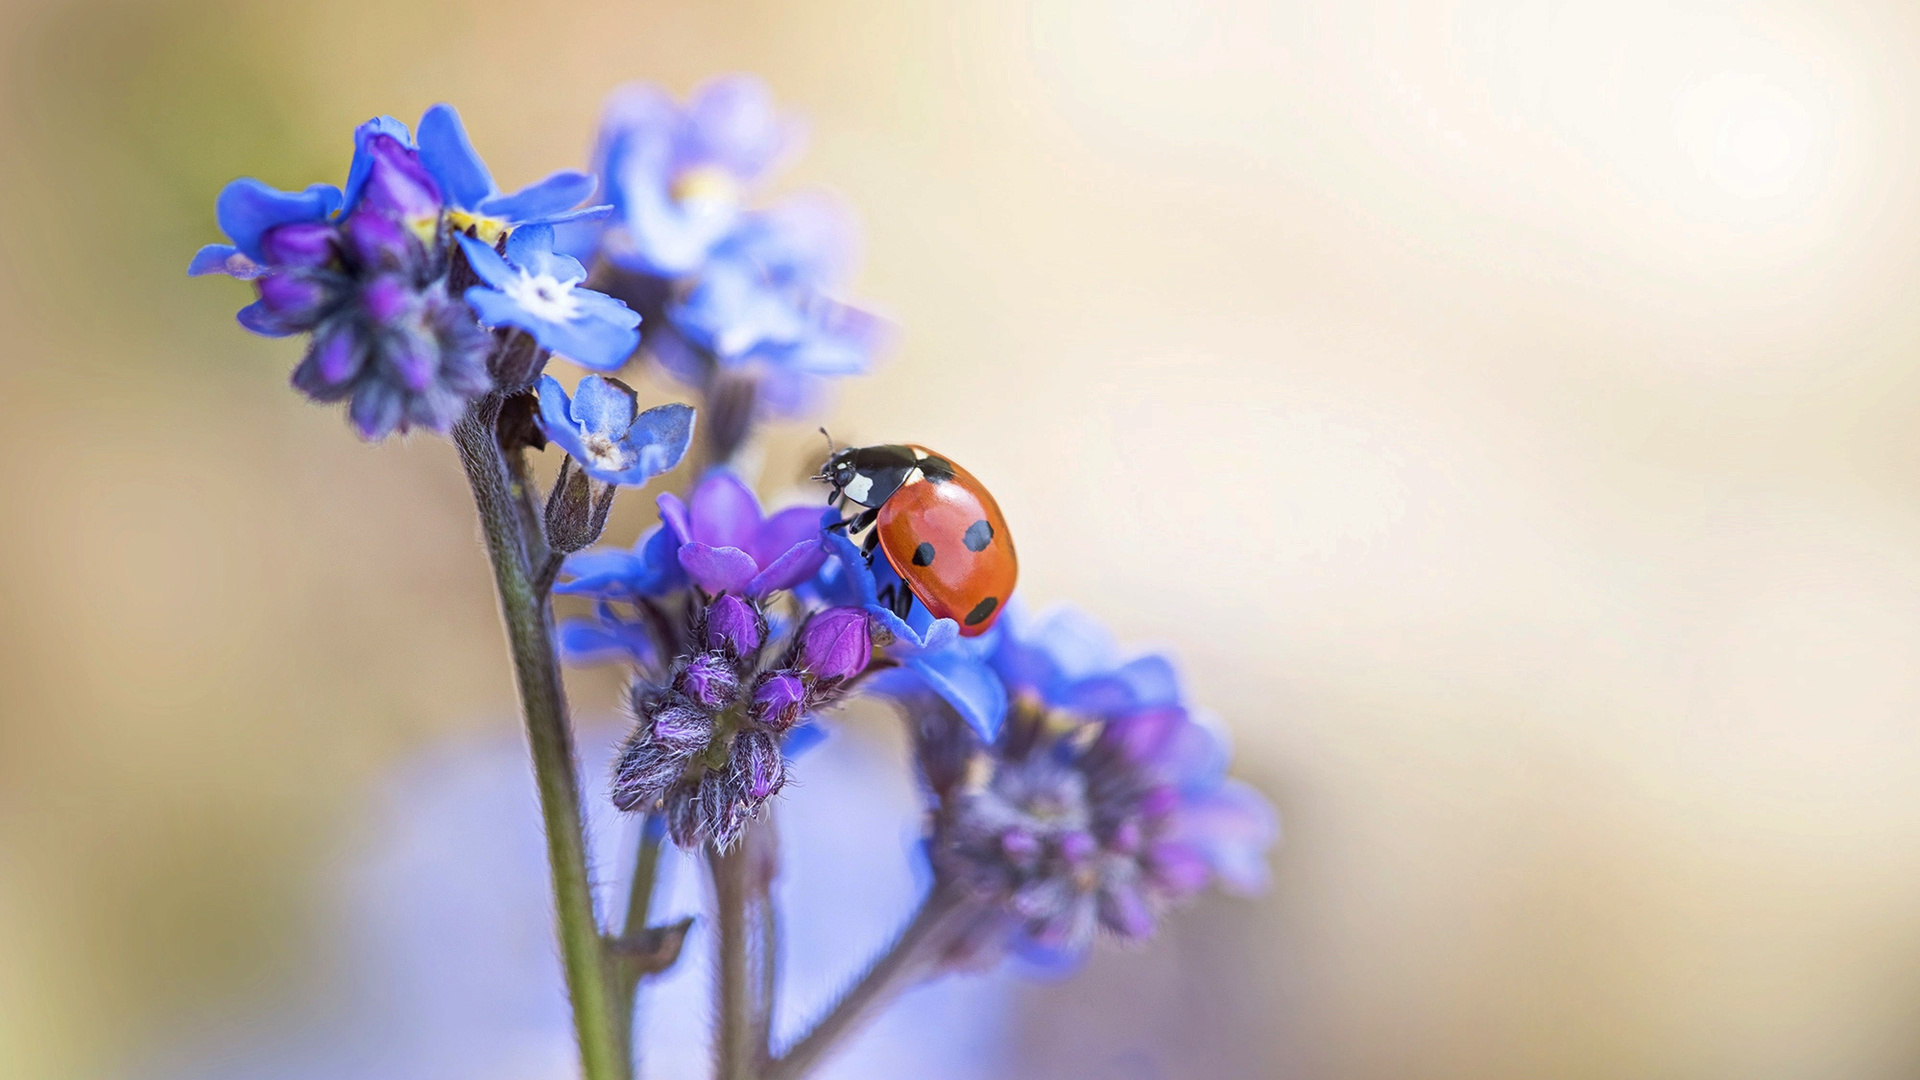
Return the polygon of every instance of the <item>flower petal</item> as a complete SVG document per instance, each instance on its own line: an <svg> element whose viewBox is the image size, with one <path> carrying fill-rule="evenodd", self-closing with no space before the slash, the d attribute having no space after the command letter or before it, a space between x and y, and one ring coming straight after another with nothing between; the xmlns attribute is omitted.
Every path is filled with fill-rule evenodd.
<svg viewBox="0 0 1920 1080"><path fill-rule="evenodd" d="M638 485L677 466L684 458L690 446L696 411L690 406L678 403L671 403L650 408L635 420L627 436L629 443L639 449L638 459L635 465L619 474L615 482L627 485Z"/></svg>
<svg viewBox="0 0 1920 1080"><path fill-rule="evenodd" d="M474 238L461 234L456 237L467 257L470 265L480 280L495 289L501 289L518 279L518 275L492 247ZM472 292L469 288L469 298Z"/></svg>
<svg viewBox="0 0 1920 1080"><path fill-rule="evenodd" d="M717 547L698 542L690 542L681 546L678 553L679 562L694 582L710 594L725 592L739 594L743 592L756 574L757 569L750 555L737 547L723 546Z"/></svg>
<svg viewBox="0 0 1920 1080"><path fill-rule="evenodd" d="M412 146L411 136L405 124L390 116L382 115L364 123L355 130L355 151L350 167L343 199L338 205L338 216L343 217L352 213L358 204L374 164L371 146L376 137L385 135L406 146Z"/></svg>
<svg viewBox="0 0 1920 1080"><path fill-rule="evenodd" d="M577 425L573 422L571 401L561 384L551 375L543 375L538 385L536 419L547 438L577 460L587 456Z"/></svg>
<svg viewBox="0 0 1920 1080"><path fill-rule="evenodd" d="M580 262L569 256L555 252L553 248L554 232L551 225L525 225L514 230L508 237L505 253L509 262L535 276L549 276L560 282L577 282L586 278L586 271Z"/></svg>
<svg viewBox="0 0 1920 1080"><path fill-rule="evenodd" d="M240 252L256 262L265 261L259 245L261 237L269 229L286 224L324 219L340 205L340 191L329 184L314 184L299 193L282 192L248 176L234 180L221 191L216 201L216 215L220 226Z"/></svg>
<svg viewBox="0 0 1920 1080"><path fill-rule="evenodd" d="M753 578L748 587L748 595L758 597L772 592L791 588L810 577L817 571L826 557L826 552L818 539L805 541L787 550Z"/></svg>
<svg viewBox="0 0 1920 1080"><path fill-rule="evenodd" d="M445 193L451 205L468 210L478 207L497 192L497 187L486 166L472 145L456 109L442 102L433 106L424 114L419 124L417 140L420 160Z"/></svg>
<svg viewBox="0 0 1920 1080"><path fill-rule="evenodd" d="M746 548L755 556L757 562L764 567L769 565L797 545L808 540L819 540L821 531L820 514L815 506L803 506L784 509L768 516Z"/></svg>
<svg viewBox="0 0 1920 1080"><path fill-rule="evenodd" d="M690 538L715 547L732 547L747 552L763 521L757 498L738 477L726 470L715 470L702 479L691 494L689 509L693 533Z"/></svg>
<svg viewBox="0 0 1920 1080"><path fill-rule="evenodd" d="M679 545L693 540L688 507L678 496L670 492L662 492L656 500L660 518Z"/></svg>
<svg viewBox="0 0 1920 1080"><path fill-rule="evenodd" d="M955 708L983 741L990 743L996 738L1005 719L1008 705L1007 689L987 666L958 649L945 649L935 652L928 652L907 661L907 668Z"/></svg>
<svg viewBox="0 0 1920 1080"><path fill-rule="evenodd" d="M638 395L629 387L617 380L609 380L597 375L590 375L581 379L576 388L569 412L570 417L579 428L588 433L601 435L617 441L623 440L638 414Z"/></svg>
<svg viewBox="0 0 1920 1080"><path fill-rule="evenodd" d="M497 195L486 199L478 208L486 215L516 222L525 222L568 211L578 206L593 193L597 183L592 176L576 171L559 171L510 195Z"/></svg>
<svg viewBox="0 0 1920 1080"><path fill-rule="evenodd" d="M266 268L243 254L232 244L210 244L203 247L195 254L188 268L188 276L199 276L218 273L245 280L258 278L267 272Z"/></svg>

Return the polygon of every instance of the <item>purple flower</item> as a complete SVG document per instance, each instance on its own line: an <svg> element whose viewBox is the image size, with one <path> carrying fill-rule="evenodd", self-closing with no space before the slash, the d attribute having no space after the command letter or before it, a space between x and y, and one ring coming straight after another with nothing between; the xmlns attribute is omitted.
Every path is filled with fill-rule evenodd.
<svg viewBox="0 0 1920 1080"><path fill-rule="evenodd" d="M594 370L613 370L622 366L638 346L640 315L609 295L579 287L587 272L575 258L554 252L552 226L528 225L515 229L506 241L505 260L489 245L463 234L457 238L481 284L468 288L465 298L487 326L515 326L530 333L541 345Z"/></svg>
<svg viewBox="0 0 1920 1080"><path fill-rule="evenodd" d="M557 172L512 194L503 194L472 145L456 110L445 103L433 106L422 117L417 134L420 159L445 193L450 225L456 233L470 231L491 248L506 233L524 225L549 225L604 216L613 210L610 204L580 208L597 184L592 176L571 170Z"/></svg>
<svg viewBox="0 0 1920 1080"><path fill-rule="evenodd" d="M620 381L589 375L581 380L572 399L551 375L540 377L538 421L547 438L567 452L593 478L607 484L638 486L675 467L687 452L691 439L695 411L685 404L665 404L640 412L636 392Z"/></svg>
<svg viewBox="0 0 1920 1080"><path fill-rule="evenodd" d="M1234 891L1252 891L1264 883L1264 853L1275 833L1273 812L1253 790L1225 778L1217 767L1226 757L1215 736L1178 708L1167 707L1085 727L1061 724L1029 699L1016 706L1001 740L983 755L985 781L953 788L936 813L934 856L936 868L1000 908L1008 948L1055 953L1068 960L1082 953L1101 929L1127 941L1149 937L1163 914L1216 882Z"/></svg>
<svg viewBox="0 0 1920 1080"><path fill-rule="evenodd" d="M825 557L820 534L819 512L812 508L791 508L763 518L757 499L739 479L727 471L714 471L701 481L686 503L669 492L658 496L661 517L679 544L677 559L693 583L710 595L729 593L757 598L772 592L790 588L813 575Z"/></svg>
<svg viewBox="0 0 1920 1080"><path fill-rule="evenodd" d="M441 195L397 121L381 117L360 127L346 194L319 184L298 195L276 192L250 179L236 180L223 191L218 204L222 228L234 242L201 250L189 273L224 273L254 281L259 299L239 312L239 321L251 331L270 336L310 333L310 346L291 377L295 387L319 402L348 401L348 415L363 437L374 440L418 426L445 433L473 399L494 385L486 366L492 343L465 303L446 292L444 248L440 238Z"/></svg>
<svg viewBox="0 0 1920 1080"><path fill-rule="evenodd" d="M986 637L992 667L1015 701L1005 728L992 742L977 741L952 719L921 713L916 744L921 773L936 803L932 852L936 870L994 904L1001 915L999 946L1069 961L1081 955L1099 930L1132 941L1151 935L1161 915L1214 883L1237 893L1257 890L1265 883L1265 853L1278 832L1273 810L1256 791L1225 776L1229 755L1224 738L1185 707L1171 663L1159 655L1120 661L1110 636L1081 614L1061 611L1043 619L1009 618Z"/></svg>
<svg viewBox="0 0 1920 1080"><path fill-rule="evenodd" d="M753 715L756 720L778 730L790 729L800 718L806 709L808 696L805 679L799 672L780 670L764 674L755 690L752 705Z"/></svg>
<svg viewBox="0 0 1920 1080"><path fill-rule="evenodd" d="M659 277L680 277L702 266L714 246L735 229L749 193L801 142L800 123L778 111L765 84L749 76L732 76L712 81L696 90L683 107L657 86L638 84L622 87L610 97L603 120L596 164L607 181L616 216L603 245L608 256L621 266Z"/></svg>

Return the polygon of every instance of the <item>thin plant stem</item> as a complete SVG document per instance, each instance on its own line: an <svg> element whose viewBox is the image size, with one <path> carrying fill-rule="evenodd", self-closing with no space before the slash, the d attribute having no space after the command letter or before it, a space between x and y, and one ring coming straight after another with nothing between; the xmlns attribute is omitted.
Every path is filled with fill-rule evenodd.
<svg viewBox="0 0 1920 1080"><path fill-rule="evenodd" d="M830 1052L900 993L930 973L931 964L966 911L962 893L948 887L936 886L894 941L812 1029L766 1067L758 1080L799 1080L824 1061Z"/></svg>
<svg viewBox="0 0 1920 1080"><path fill-rule="evenodd" d="M626 1080L630 1070L611 1010L607 958L593 908L570 723L552 640L549 610L531 580L528 538L523 534L521 505L496 433L501 400L494 394L478 400L454 430L455 441L472 487L493 571L521 700L545 828L554 892L556 922L585 1080Z"/></svg>
<svg viewBox="0 0 1920 1080"><path fill-rule="evenodd" d="M647 931L652 899L656 886L662 838L657 819L649 816L641 820L640 836L624 919L621 925L621 937L630 943L639 941ZM638 986L647 973L637 964L625 963L618 966L613 990L615 1017L620 1042L630 1063L638 1059L635 1035L637 1024Z"/></svg>
<svg viewBox="0 0 1920 1080"><path fill-rule="evenodd" d="M761 1054L753 1047L754 1023L752 1000L754 989L749 972L749 856L744 843L737 843L725 852L709 847L708 858L714 883L717 948L716 967L716 1080L751 1080Z"/></svg>

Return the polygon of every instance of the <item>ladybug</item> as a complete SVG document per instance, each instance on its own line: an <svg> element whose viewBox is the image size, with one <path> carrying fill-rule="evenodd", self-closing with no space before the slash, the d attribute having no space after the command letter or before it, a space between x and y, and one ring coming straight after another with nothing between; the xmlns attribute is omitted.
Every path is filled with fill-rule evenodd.
<svg viewBox="0 0 1920 1080"><path fill-rule="evenodd" d="M977 636L989 629L1002 611L1017 579L1017 559L1009 531L993 495L967 471L922 445L898 444L830 449L830 456L818 478L834 488L828 502L853 503L867 509L838 525L854 533L873 525L863 548L870 562L876 545L911 593L896 590L890 582L882 591L880 601L904 619L916 597L935 618L953 618L963 636Z"/></svg>

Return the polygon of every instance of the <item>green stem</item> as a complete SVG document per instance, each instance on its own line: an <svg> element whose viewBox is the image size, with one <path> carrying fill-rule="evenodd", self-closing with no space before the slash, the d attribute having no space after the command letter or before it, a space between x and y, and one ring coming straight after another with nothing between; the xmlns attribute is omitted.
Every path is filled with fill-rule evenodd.
<svg viewBox="0 0 1920 1080"><path fill-rule="evenodd" d="M585 1080L626 1080L630 1070L611 1007L607 960L593 908L570 726L552 639L548 608L535 589L529 564L529 539L523 533L521 505L496 433L501 400L491 395L478 401L455 428L455 441L472 487L488 549L519 688L547 838L560 945Z"/></svg>
<svg viewBox="0 0 1920 1080"><path fill-rule="evenodd" d="M708 849L716 897L717 969L716 1080L752 1080L761 1053L752 1046L756 1025L753 1014L754 984L749 975L749 858L745 843L737 843L726 852Z"/></svg>
<svg viewBox="0 0 1920 1080"><path fill-rule="evenodd" d="M813 1028L781 1056L769 1062L759 1080L798 1080L818 1066L837 1045L901 992L933 972L930 966L965 917L966 907L960 892L937 885L895 940Z"/></svg>
<svg viewBox="0 0 1920 1080"><path fill-rule="evenodd" d="M653 827L653 818L642 818L640 838L621 936L629 942L638 942L648 929L648 920L657 877L662 838ZM636 1025L637 992L640 983L647 973L640 964L624 963L618 966L613 990L615 1017L620 1043L628 1050L628 1060L637 1060L634 1034Z"/></svg>

